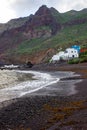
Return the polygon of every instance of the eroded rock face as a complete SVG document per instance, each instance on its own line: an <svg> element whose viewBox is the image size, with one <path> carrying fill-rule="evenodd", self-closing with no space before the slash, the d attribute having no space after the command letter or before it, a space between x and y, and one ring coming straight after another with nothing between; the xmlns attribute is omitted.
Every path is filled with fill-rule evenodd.
<svg viewBox="0 0 87 130"><path fill-rule="evenodd" d="M57 31L61 29L61 27L60 23L58 23L52 14L50 10L50 9L45 6L41 6L43 7L40 7L38 11L34 14L36 15L31 15L23 25L18 27L5 30L0 36L0 53L4 53L8 50L13 48L13 49L15 48L24 41L27 40L35 38L40 38L44 37L46 38L50 37L55 34L57 33Z"/></svg>
<svg viewBox="0 0 87 130"><path fill-rule="evenodd" d="M56 9L52 8L48 8L48 7L44 5L40 7L35 14L36 15L31 15L23 19L24 18L20 18L18 19L12 20L6 24L2 26L0 23L0 60L2 60L8 62L25 62L27 58L29 61L33 61L34 63L38 63L46 61L48 58L49 60L49 53L46 47L45 50L41 51L40 50L37 54L35 53L31 55L27 54L15 55L11 55L11 52L16 49L23 43L25 43L25 41L29 41L33 39L40 38L45 39L49 38L57 33L61 30L63 30L66 26L70 26L68 27L75 25L82 24L86 22L87 22L87 18L83 17L85 18L82 17L82 19L78 18L78 17L74 19L73 20L69 18L70 17L75 15L75 13L77 17L77 12L75 11L71 11L71 16L70 15L70 13L68 13L69 15L64 15L59 13ZM65 16L69 16L68 17L68 21L66 22L63 22L64 18L65 17L65 21L66 21L66 17ZM10 56L8 56L8 52L10 53ZM84 10L85 14L87 10ZM10 50L12 51L9 52L9 50ZM62 19L62 23L61 21Z"/></svg>
<svg viewBox="0 0 87 130"><path fill-rule="evenodd" d="M49 61L51 58L56 52L56 50L54 49L48 49L46 50L40 51L36 53L30 55L30 54L15 55L9 55L11 56L4 55L4 59L3 57L4 61L7 61L5 62L13 64L17 63L21 64L22 62L24 64L28 62L26 61L29 61L33 64L37 64L45 62L49 62Z"/></svg>
<svg viewBox="0 0 87 130"><path fill-rule="evenodd" d="M70 20L70 21L64 24L64 26L71 26L76 25L83 24L87 22L87 18L82 18L84 19L79 18L75 20Z"/></svg>
<svg viewBox="0 0 87 130"><path fill-rule="evenodd" d="M30 30L28 31L23 33L23 35L29 39L36 38L45 37L46 38L50 37L52 33L51 29L47 30L43 29L43 31L41 30L33 29L35 30Z"/></svg>

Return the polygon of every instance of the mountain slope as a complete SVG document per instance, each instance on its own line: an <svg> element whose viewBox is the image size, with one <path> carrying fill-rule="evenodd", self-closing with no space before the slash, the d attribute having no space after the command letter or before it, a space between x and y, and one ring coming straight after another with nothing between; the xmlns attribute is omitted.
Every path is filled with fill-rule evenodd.
<svg viewBox="0 0 87 130"><path fill-rule="evenodd" d="M22 18L13 19L4 24L0 24L0 33L2 33L7 30L11 30L10 29L19 27L23 25L28 21L29 17L30 16Z"/></svg>
<svg viewBox="0 0 87 130"><path fill-rule="evenodd" d="M46 61L57 51L58 51L58 48L62 47L63 49L69 46L74 44L78 44L80 45L85 43L86 45L87 39L87 9L84 9L80 11L76 11L72 10L65 13L60 13L55 9L52 7L53 8L49 8L44 5L40 7L35 14L36 15L31 15L28 17L20 19L13 20L8 23L7 24L8 28L4 28L1 34L0 35L0 59L11 63L20 62L26 62L26 60L29 60L33 62L34 63L38 63Z"/></svg>
<svg viewBox="0 0 87 130"><path fill-rule="evenodd" d="M2 53L11 48L11 49L17 47L22 42L26 40L30 40L34 38L50 37L51 36L55 34L56 34L57 31L61 29L61 27L60 22L59 24L51 13L50 9L45 6L41 6L43 7L40 7L38 11L34 14L36 15L32 15L28 18L30 19L26 21L25 24L24 24L21 26L16 28L12 28L3 32L0 36L0 46L1 50L0 53Z"/></svg>

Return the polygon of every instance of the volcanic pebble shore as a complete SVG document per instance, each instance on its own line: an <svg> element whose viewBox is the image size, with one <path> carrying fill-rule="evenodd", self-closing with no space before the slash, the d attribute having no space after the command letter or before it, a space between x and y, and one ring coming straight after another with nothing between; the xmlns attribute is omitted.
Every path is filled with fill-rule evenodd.
<svg viewBox="0 0 87 130"><path fill-rule="evenodd" d="M84 80L76 85L76 90L78 91L75 95L67 96L33 96L35 95L27 96L23 97L19 99L13 99L13 100L1 103L0 105L3 105L3 107L4 108L0 109L0 130L86 130L87 128L87 63L83 63L83 64L70 65L64 64L60 65L56 64L49 64L37 65L32 68L34 70L43 70L47 72L48 71L71 71L76 72L76 73L81 75L80 78ZM6 103L8 104L10 105L6 105Z"/></svg>

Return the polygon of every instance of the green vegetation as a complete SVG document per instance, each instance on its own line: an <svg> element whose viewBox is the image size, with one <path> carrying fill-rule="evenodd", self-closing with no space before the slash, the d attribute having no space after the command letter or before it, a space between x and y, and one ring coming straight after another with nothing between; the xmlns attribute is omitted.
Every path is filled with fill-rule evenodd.
<svg viewBox="0 0 87 130"><path fill-rule="evenodd" d="M87 49L87 44L84 44L80 47L83 49Z"/></svg>
<svg viewBox="0 0 87 130"><path fill-rule="evenodd" d="M87 51L82 53L80 55L80 63L87 62Z"/></svg>
<svg viewBox="0 0 87 130"><path fill-rule="evenodd" d="M84 52L80 54L80 58L84 58L87 57L87 51L85 52Z"/></svg>
<svg viewBox="0 0 87 130"><path fill-rule="evenodd" d="M79 62L79 58L75 58L70 60L67 62L70 64L78 64Z"/></svg>
<svg viewBox="0 0 87 130"><path fill-rule="evenodd" d="M80 53L80 54L79 58L75 58L68 61L69 64L75 64L87 62L87 50L86 52Z"/></svg>
<svg viewBox="0 0 87 130"><path fill-rule="evenodd" d="M41 26L35 29L39 31L42 30L50 30L50 27L48 26Z"/></svg>
<svg viewBox="0 0 87 130"><path fill-rule="evenodd" d="M5 31L10 29L19 27L23 25L28 21L29 17L23 17L25 18L21 18L13 19L4 24L0 24L0 33L4 32Z"/></svg>
<svg viewBox="0 0 87 130"><path fill-rule="evenodd" d="M50 9L52 14L58 23L60 22L61 24L63 20L64 22L64 18L63 18L61 13L60 13L54 8L52 8Z"/></svg>
<svg viewBox="0 0 87 130"><path fill-rule="evenodd" d="M22 54L26 53L30 54L36 52L37 52L37 51L42 49L41 46L44 41L45 40L47 40L43 38L39 39L41 38L35 38L37 39L32 39L28 41L23 42L22 44L18 46L18 47L15 51L15 53Z"/></svg>
<svg viewBox="0 0 87 130"><path fill-rule="evenodd" d="M85 18L87 18L87 9L83 9L85 10L79 11L72 10L65 13L61 14L63 19L61 22L63 23L68 22L72 20L80 19Z"/></svg>
<svg viewBox="0 0 87 130"><path fill-rule="evenodd" d="M43 50L50 49L48 48L53 48L57 49L61 47L64 49L71 46L72 45L77 44L82 45L86 43L87 39L87 24L82 24L80 25L76 25L69 27L67 27L62 30L56 34L56 35L49 38L39 38L28 40L24 42L23 42L19 45L15 51L15 53L23 54L26 53L30 53L28 54L36 52ZM41 29L45 28L43 27L41 28L39 29Z"/></svg>
<svg viewBox="0 0 87 130"><path fill-rule="evenodd" d="M52 8L50 8L51 13L54 19L56 19L57 22L61 24L61 26L62 26L64 27L60 30L59 30L57 34L50 37L49 38L43 37L33 39L24 41L22 43L18 44L17 48L11 51L16 54L23 54L27 53L28 54L32 54L38 52L42 50L46 50L50 48L54 48L54 49L58 50L58 48L62 48L62 50L66 49L66 48L76 44L84 47L83 45L87 46L86 44L87 42L87 24L86 22L84 23L79 24L78 21L76 24L69 26L63 26L65 24L63 23L69 22L73 20L83 19L87 19L87 9L81 10L83 11L78 11L72 10L65 13L59 13L56 9ZM82 57L82 56L78 59L71 60L69 61L70 65L72 63L77 63L87 61L87 57L85 56ZM36 28L34 28L38 31L46 30L50 30L50 26L48 25L41 26ZM22 18L22 23L20 23L20 19L19 21L19 25L26 22L25 21L30 18L29 17L27 18L25 18L24 22ZM16 41L15 42L15 44L17 39L16 38L12 40ZM19 34L19 36L16 37L20 39L21 39ZM9 22L13 24L13 21Z"/></svg>
<svg viewBox="0 0 87 130"><path fill-rule="evenodd" d="M59 13L58 11L53 8L51 8L51 12L52 14L58 22L63 23L69 22L69 21L78 19L87 18L87 9L86 9L79 11L71 10L67 12L63 13Z"/></svg>

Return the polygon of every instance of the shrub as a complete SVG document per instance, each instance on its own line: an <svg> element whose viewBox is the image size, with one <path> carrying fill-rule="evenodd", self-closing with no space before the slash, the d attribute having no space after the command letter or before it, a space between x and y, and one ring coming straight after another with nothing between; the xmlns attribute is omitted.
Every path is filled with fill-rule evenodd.
<svg viewBox="0 0 87 130"><path fill-rule="evenodd" d="M87 57L87 51L80 53L79 57L80 55L80 58Z"/></svg>
<svg viewBox="0 0 87 130"><path fill-rule="evenodd" d="M87 57L82 57L84 58L80 58L80 63L82 63L87 62Z"/></svg>
<svg viewBox="0 0 87 130"><path fill-rule="evenodd" d="M75 58L70 60L67 62L70 64L78 64L79 62L79 58Z"/></svg>

